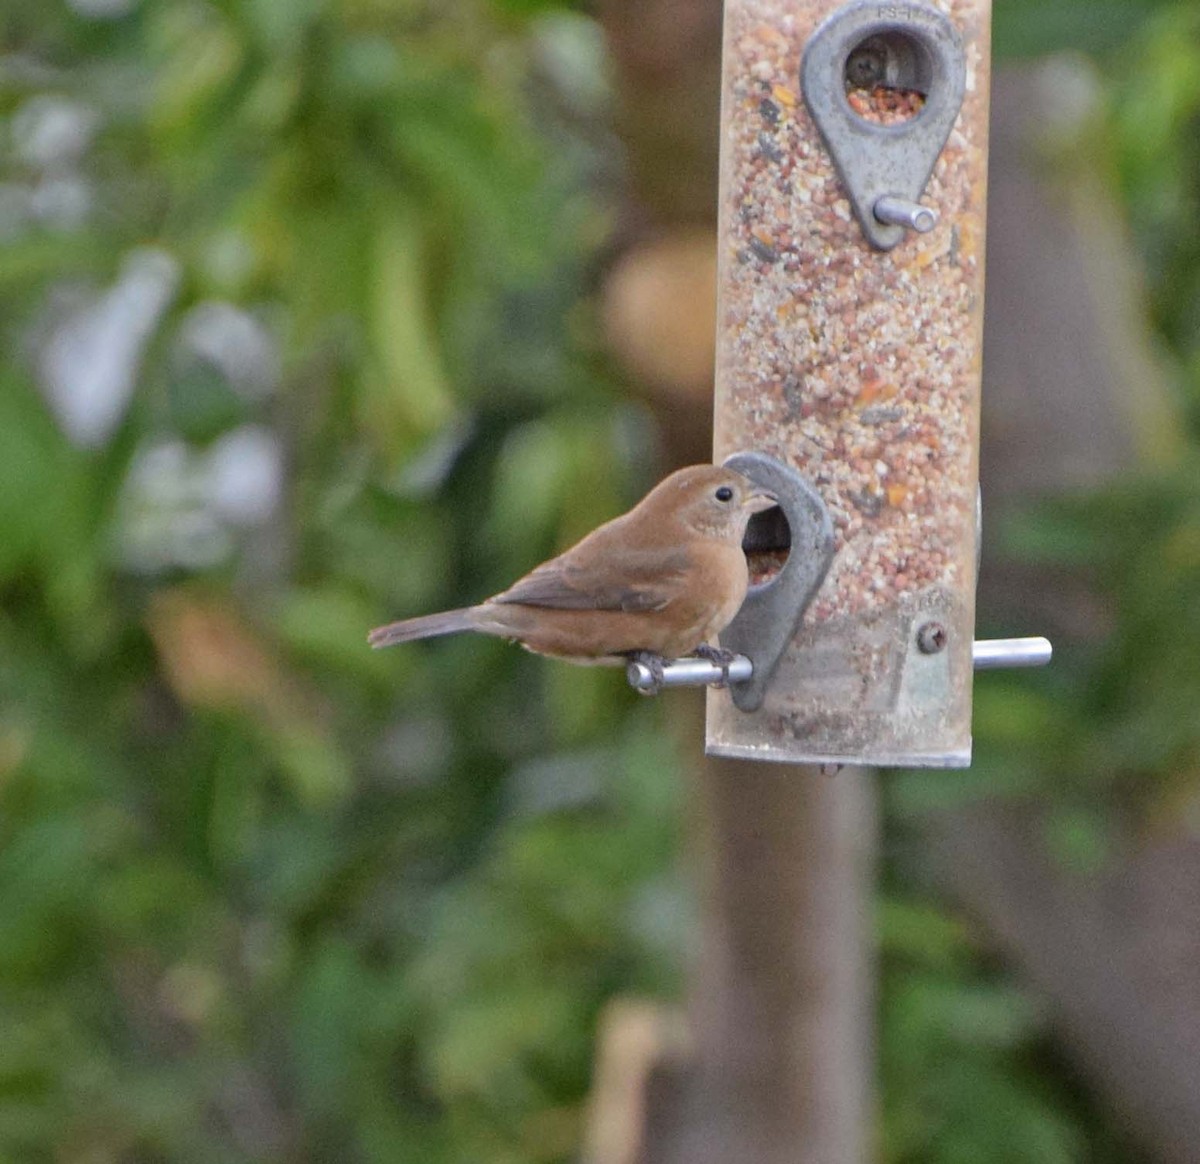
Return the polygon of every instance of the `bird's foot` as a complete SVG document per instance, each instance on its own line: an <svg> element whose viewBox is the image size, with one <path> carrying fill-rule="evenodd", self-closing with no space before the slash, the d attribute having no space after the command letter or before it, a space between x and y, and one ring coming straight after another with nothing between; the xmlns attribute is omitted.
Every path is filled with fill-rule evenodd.
<svg viewBox="0 0 1200 1164"><path fill-rule="evenodd" d="M665 681L665 661L663 657L650 651L637 651L629 654L630 664L628 670L631 684L643 695L657 695L662 688ZM635 668L643 668L649 672L650 683L634 682Z"/></svg>
<svg viewBox="0 0 1200 1164"><path fill-rule="evenodd" d="M702 643L692 652L695 656L706 660L723 667L727 667L738 657L736 652L708 644Z"/></svg>
<svg viewBox="0 0 1200 1164"><path fill-rule="evenodd" d="M721 679L710 685L719 689L727 688L729 681L729 667L738 656L735 652L708 644L702 643L692 652L695 656L706 660L721 668L722 674Z"/></svg>

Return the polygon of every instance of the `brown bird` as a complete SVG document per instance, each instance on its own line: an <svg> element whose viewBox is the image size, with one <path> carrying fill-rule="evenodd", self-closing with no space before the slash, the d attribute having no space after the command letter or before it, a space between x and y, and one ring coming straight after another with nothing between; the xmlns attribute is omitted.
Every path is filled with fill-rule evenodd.
<svg viewBox="0 0 1200 1164"><path fill-rule="evenodd" d="M374 648L465 631L474 631L514 640L533 652L577 663L622 663L635 656L673 658L697 651L719 659L711 642L738 612L748 588L748 569L741 542L751 515L775 505L776 498L735 471L711 465L696 465L672 473L629 512L602 525L565 552L538 567L503 592L475 606L400 621L372 630L367 639Z"/></svg>

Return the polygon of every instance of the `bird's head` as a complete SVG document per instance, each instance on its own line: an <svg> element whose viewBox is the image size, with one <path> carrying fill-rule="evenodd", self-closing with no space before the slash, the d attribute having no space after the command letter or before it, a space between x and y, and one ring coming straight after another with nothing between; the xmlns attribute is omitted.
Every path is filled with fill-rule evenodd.
<svg viewBox="0 0 1200 1164"><path fill-rule="evenodd" d="M669 476L648 495L645 502L674 515L681 524L700 536L727 539L740 545L751 516L777 504L777 496L752 482L740 473L727 468L711 465L696 465L679 470Z"/></svg>

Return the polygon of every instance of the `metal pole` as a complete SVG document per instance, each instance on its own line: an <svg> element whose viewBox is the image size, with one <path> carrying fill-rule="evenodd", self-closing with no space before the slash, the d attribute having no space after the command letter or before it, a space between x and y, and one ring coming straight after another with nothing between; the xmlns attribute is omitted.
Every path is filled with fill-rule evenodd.
<svg viewBox="0 0 1200 1164"><path fill-rule="evenodd" d="M721 1164L740 1159L762 1164L855 1164L870 1158L873 1113L873 977L870 909L876 840L874 780L869 770L848 768L832 779L811 768L708 759L702 772L701 808L704 824L702 941L694 972L691 1009L696 1069L682 1128L670 1154L647 1158L659 1164Z"/></svg>

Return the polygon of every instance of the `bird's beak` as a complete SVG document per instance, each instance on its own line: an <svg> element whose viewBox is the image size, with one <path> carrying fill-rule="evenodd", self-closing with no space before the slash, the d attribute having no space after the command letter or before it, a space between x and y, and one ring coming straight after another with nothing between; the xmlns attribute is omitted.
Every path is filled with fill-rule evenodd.
<svg viewBox="0 0 1200 1164"><path fill-rule="evenodd" d="M759 489L749 495L743 503L743 508L753 514L764 511L777 505L779 500L775 494L767 490Z"/></svg>

